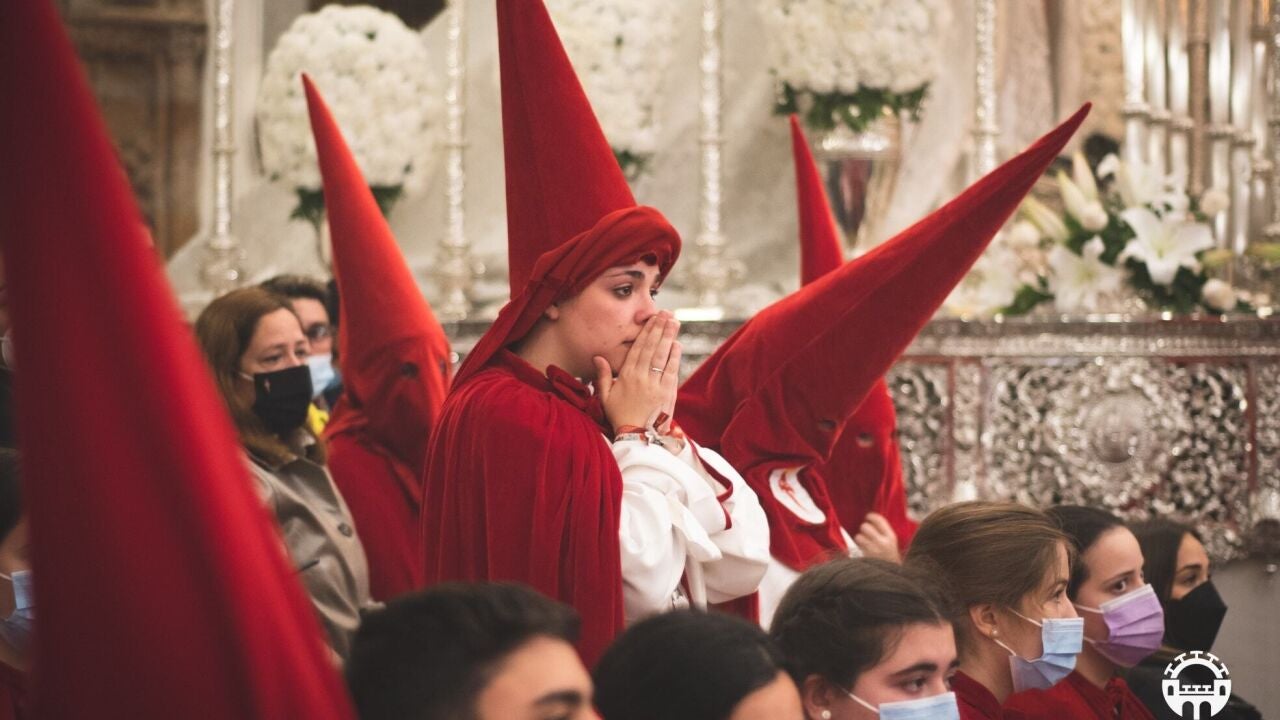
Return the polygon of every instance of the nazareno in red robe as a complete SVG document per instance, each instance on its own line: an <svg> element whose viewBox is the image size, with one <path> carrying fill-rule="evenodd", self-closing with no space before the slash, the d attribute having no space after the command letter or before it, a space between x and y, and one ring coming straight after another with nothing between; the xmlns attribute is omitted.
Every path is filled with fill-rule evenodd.
<svg viewBox="0 0 1280 720"><path fill-rule="evenodd" d="M310 78L303 78L324 186L327 215L332 237L334 274L338 284L342 311L338 342L345 387L325 431L330 472L351 511L368 560L371 596L380 602L421 587L423 563L420 543L423 452L445 397L451 371L450 347L446 335L426 302L338 126Z"/></svg>
<svg viewBox="0 0 1280 720"><path fill-rule="evenodd" d="M531 330L550 305L574 297L608 268L652 257L664 278L680 253L680 237L658 210L637 206L541 1L497 0L507 201L510 301L466 357L455 378L427 452L422 512L425 580L428 584L449 580L505 580L522 582L575 608L582 618L579 651L589 667L623 628L624 612L619 531L623 479L605 435L612 432L585 385L554 367L541 375L508 350Z"/></svg>

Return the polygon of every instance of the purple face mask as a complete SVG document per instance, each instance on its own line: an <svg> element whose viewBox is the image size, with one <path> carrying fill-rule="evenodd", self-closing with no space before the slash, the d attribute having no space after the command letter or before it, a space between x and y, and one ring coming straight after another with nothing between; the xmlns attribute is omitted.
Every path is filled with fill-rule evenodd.
<svg viewBox="0 0 1280 720"><path fill-rule="evenodd" d="M1086 637L1086 641L1093 645L1103 656L1122 667L1133 667L1160 647L1164 632L1164 618L1162 608L1152 586L1147 584L1131 592L1106 602L1095 608L1076 605L1079 610L1102 615L1109 632L1106 640L1096 640Z"/></svg>

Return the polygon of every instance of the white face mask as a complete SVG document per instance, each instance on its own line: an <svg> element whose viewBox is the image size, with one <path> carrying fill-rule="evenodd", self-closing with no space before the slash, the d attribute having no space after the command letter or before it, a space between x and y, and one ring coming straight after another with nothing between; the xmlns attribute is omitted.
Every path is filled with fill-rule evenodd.
<svg viewBox="0 0 1280 720"><path fill-rule="evenodd" d="M882 703L878 708L861 699L848 690L841 688L846 695L859 704L875 713L883 720L961 720L954 691L933 696L906 701Z"/></svg>

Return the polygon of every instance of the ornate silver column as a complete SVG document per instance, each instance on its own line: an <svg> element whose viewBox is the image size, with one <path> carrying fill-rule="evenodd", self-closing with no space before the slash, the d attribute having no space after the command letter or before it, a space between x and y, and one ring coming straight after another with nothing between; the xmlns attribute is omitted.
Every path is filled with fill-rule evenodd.
<svg viewBox="0 0 1280 720"><path fill-rule="evenodd" d="M1231 171L1231 144L1236 132L1230 123L1232 78L1232 43L1229 2L1211 2L1208 6L1208 73L1209 123L1206 127L1209 149L1208 187L1228 193L1232 184ZM1229 247L1231 230L1229 213L1223 210L1210 218L1219 248Z"/></svg>
<svg viewBox="0 0 1280 720"><path fill-rule="evenodd" d="M1187 33L1189 22L1186 0L1180 0L1167 6L1167 87L1170 118L1168 143L1169 149L1169 171L1183 189L1189 186L1191 135L1194 126L1189 111L1190 75L1189 71Z"/></svg>
<svg viewBox="0 0 1280 720"><path fill-rule="evenodd" d="M1190 67L1190 88L1189 92L1190 114L1192 120L1189 181L1186 188L1190 194L1198 196L1204 191L1206 176L1205 127L1207 123L1206 107L1208 84L1208 58L1209 42L1206 0L1188 0L1188 60Z"/></svg>
<svg viewBox="0 0 1280 720"><path fill-rule="evenodd" d="M474 280L475 268L465 230L465 149L467 144L465 130L466 102L466 35L465 0L450 0L448 11L448 47L446 60L448 84L446 91L446 162L447 228L438 253L434 273L441 294L433 308L443 321L465 320L471 311L470 291Z"/></svg>
<svg viewBox="0 0 1280 720"><path fill-rule="evenodd" d="M1167 176L1168 158L1168 134L1171 118L1166 90L1166 38L1168 27L1166 16L1166 0L1147 0L1146 17L1144 31L1146 84L1145 93L1149 110L1147 129L1147 163L1150 169L1160 177Z"/></svg>
<svg viewBox="0 0 1280 720"><path fill-rule="evenodd" d="M1255 0L1253 4L1252 41L1252 76L1251 131L1255 139L1251 163L1252 169L1250 201L1250 237L1257 240L1271 217L1270 189L1273 167L1268 138L1268 116L1271 110L1265 100L1269 95L1268 80L1270 76L1269 55L1269 37L1270 7L1269 0Z"/></svg>
<svg viewBox="0 0 1280 720"><path fill-rule="evenodd" d="M1231 24L1232 59L1231 98L1231 121L1234 131L1231 144L1230 221L1230 237L1225 245L1238 254L1246 251L1250 238L1250 216L1251 208L1250 187L1252 176L1251 160L1256 140L1252 130L1252 119L1254 59L1252 36L1253 26L1252 0L1233 0Z"/></svg>
<svg viewBox="0 0 1280 720"><path fill-rule="evenodd" d="M996 0L975 0L975 100L973 136L974 140L974 153L969 180L975 180L994 169L997 164L997 140L999 129L996 121L995 60Z"/></svg>
<svg viewBox="0 0 1280 720"><path fill-rule="evenodd" d="M1272 168L1271 205L1271 218L1264 232L1267 242L1280 242L1280 2L1272 1L1271 6L1270 25L1271 49L1270 116L1268 121Z"/></svg>
<svg viewBox="0 0 1280 720"><path fill-rule="evenodd" d="M700 90L699 111L700 124L701 180L698 234L695 238L691 288L695 292L697 307L705 311L705 319L723 315L723 296L735 274L735 265L724 258L725 238L722 231L723 149L724 140L722 131L723 33L723 0L703 0L701 16Z"/></svg>
<svg viewBox="0 0 1280 720"><path fill-rule="evenodd" d="M238 286L243 278L243 252L231 230L233 197L232 176L232 160L235 152L233 132L232 95L234 0L216 0L214 4L213 47L213 114L214 120L212 153L213 169L213 213L211 234L205 242L206 258L201 270L201 281L216 297Z"/></svg>
<svg viewBox="0 0 1280 720"><path fill-rule="evenodd" d="M1123 53L1123 66L1125 85L1125 100L1121 110L1125 123L1125 135L1123 149L1125 162L1134 165L1146 166L1146 130L1149 113L1144 90L1145 76L1146 48L1143 31L1146 19L1146 2L1142 0L1123 0L1121 12L1121 26Z"/></svg>

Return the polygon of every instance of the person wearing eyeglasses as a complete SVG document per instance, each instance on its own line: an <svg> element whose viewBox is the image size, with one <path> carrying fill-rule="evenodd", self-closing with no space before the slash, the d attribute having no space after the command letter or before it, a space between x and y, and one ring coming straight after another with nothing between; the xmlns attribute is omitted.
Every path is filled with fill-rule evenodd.
<svg viewBox="0 0 1280 720"><path fill-rule="evenodd" d="M336 323L329 310L330 292L324 283L306 276L285 274L276 276L261 283L262 288L286 298L302 325L302 329L310 346L306 361L312 379L313 399L307 417L307 426L317 437L321 436L329 420L332 406L330 399L337 399L329 393L341 383L336 362Z"/></svg>

